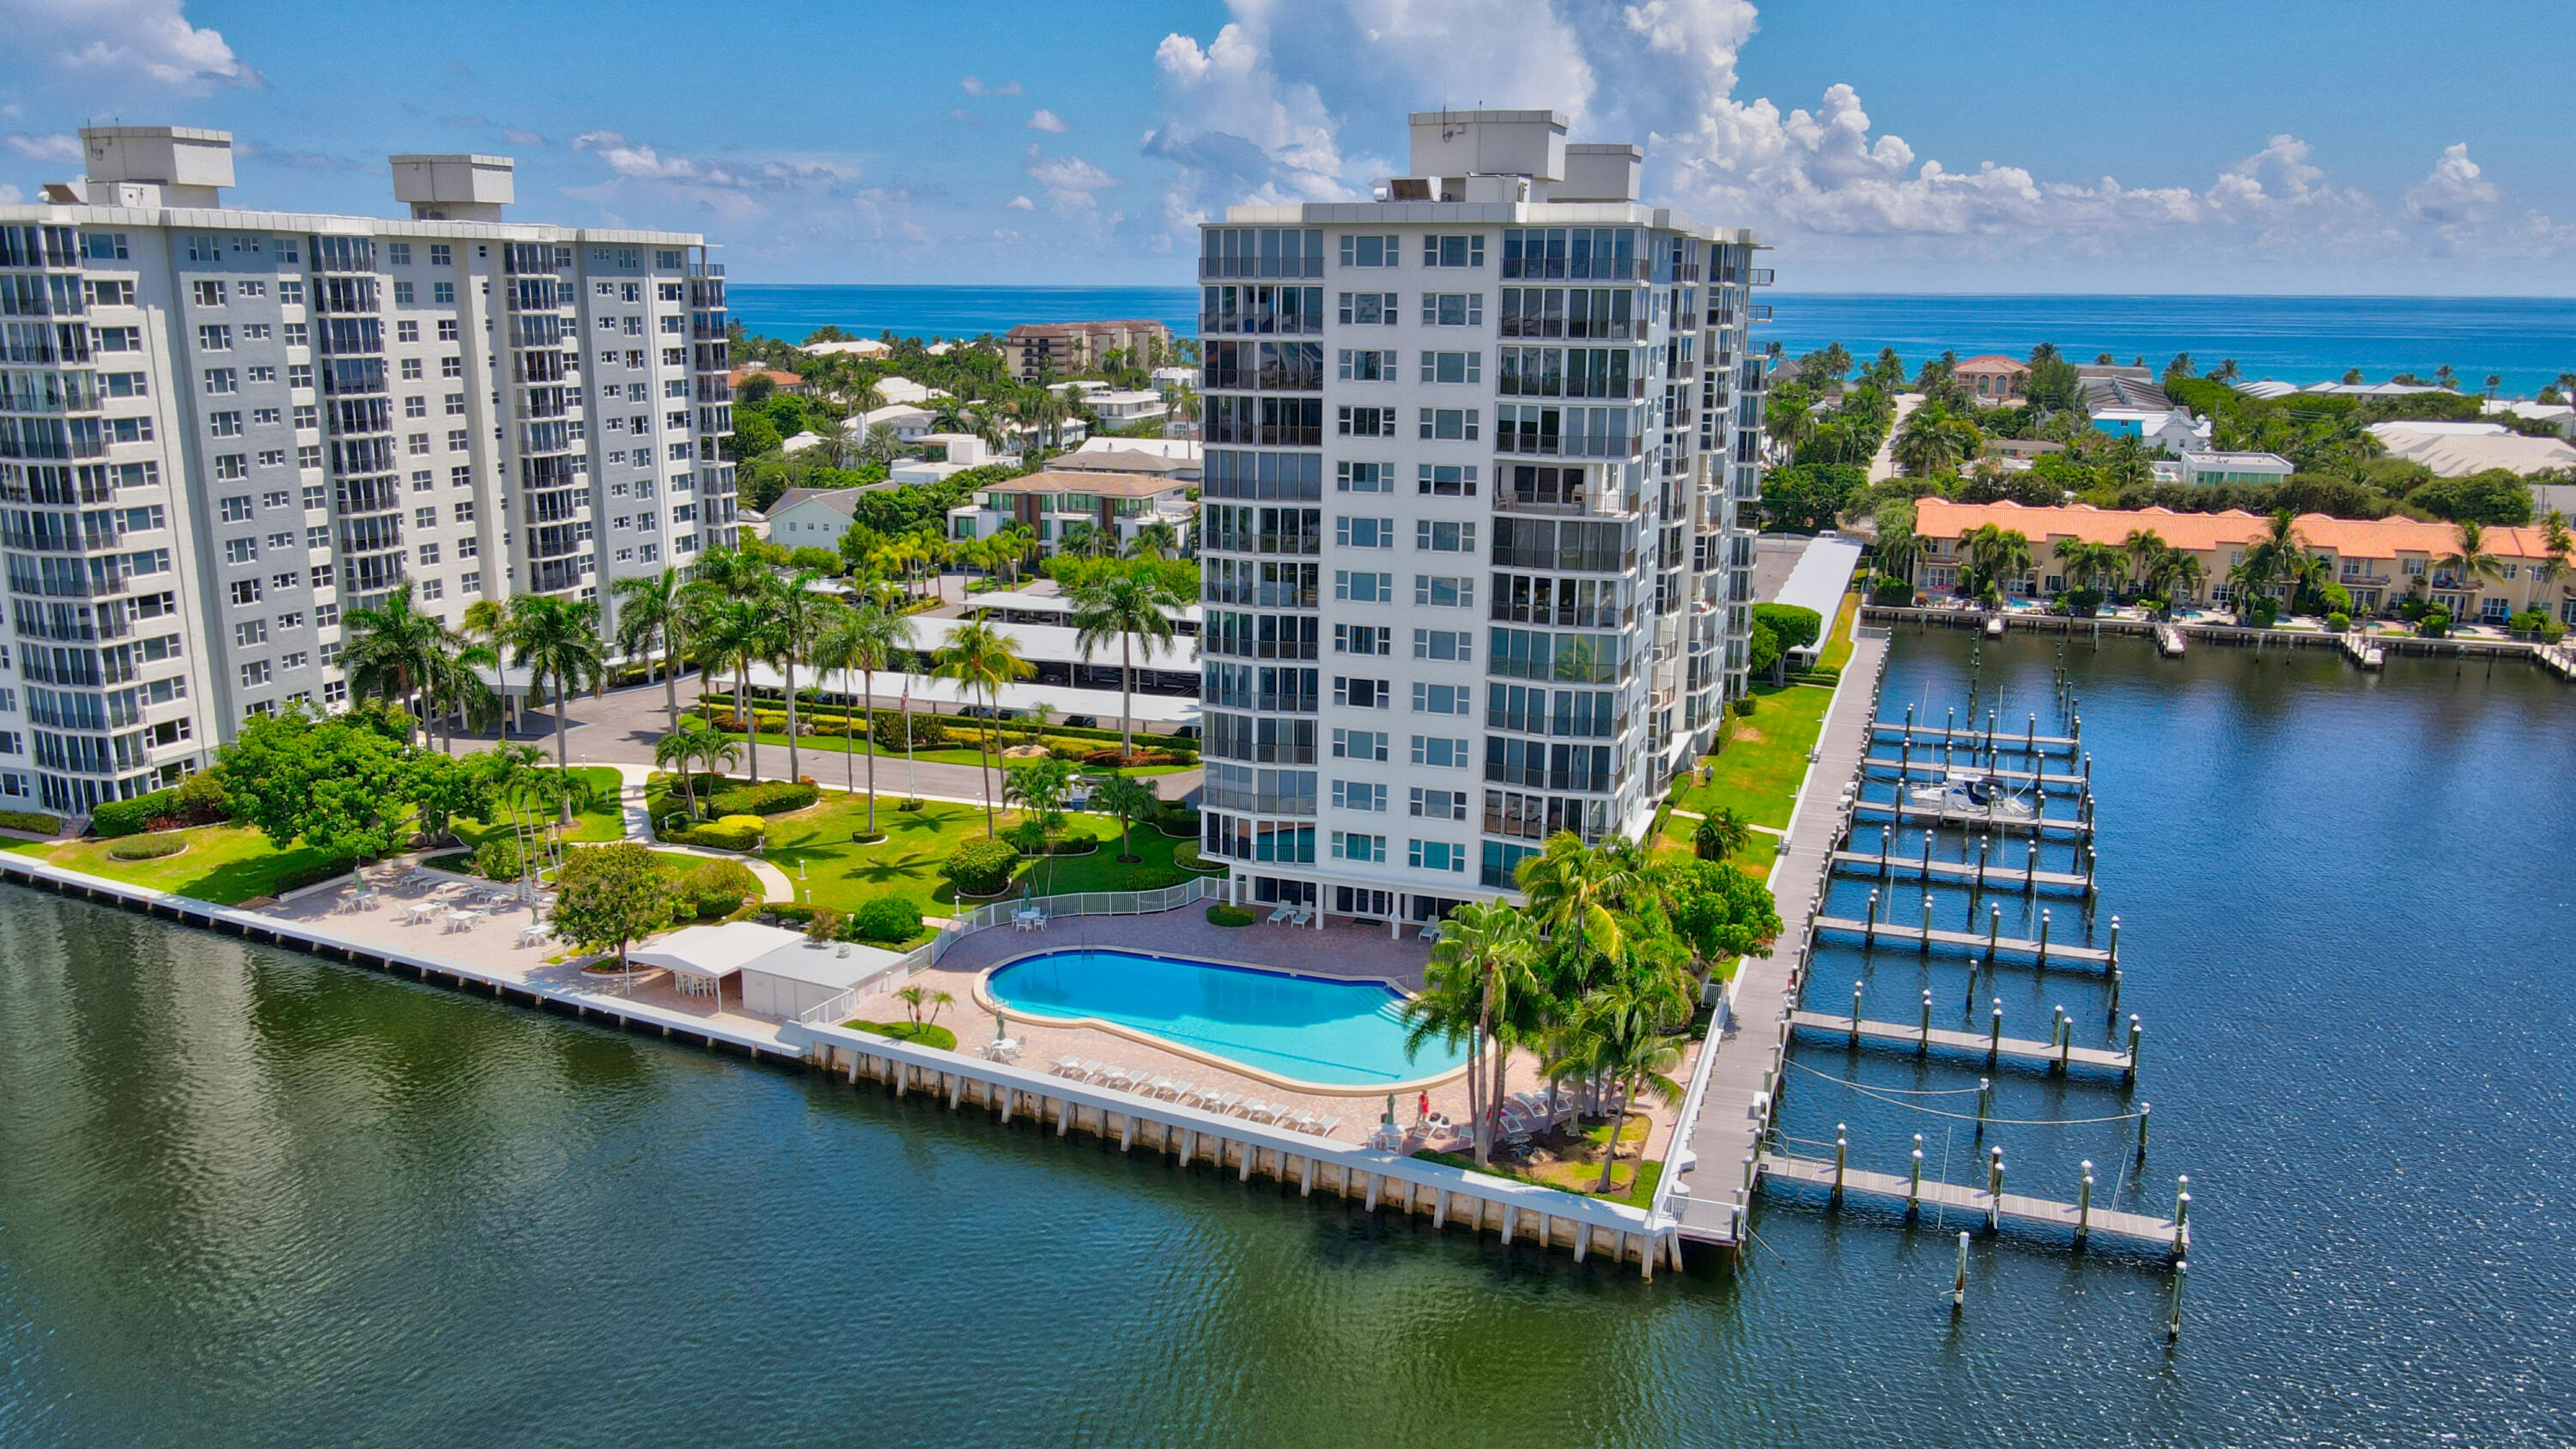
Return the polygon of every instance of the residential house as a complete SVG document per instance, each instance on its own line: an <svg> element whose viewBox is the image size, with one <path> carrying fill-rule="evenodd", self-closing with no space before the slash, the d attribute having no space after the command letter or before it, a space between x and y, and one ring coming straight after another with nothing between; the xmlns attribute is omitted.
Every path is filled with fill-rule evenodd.
<svg viewBox="0 0 2576 1449"><path fill-rule="evenodd" d="M2576 603L2567 578L2551 576L2545 537L2539 528L2486 528L2482 546L2498 560L2498 578L2463 579L2438 562L2458 549L2458 531L2453 525L2398 518L2356 520L2304 513L2295 522L2305 546L2349 593L2356 612L2385 611L2413 590L2461 620L2498 624L2535 605L2559 620L2576 624ZM2023 534L2030 542L2035 568L2004 586L2017 596L2051 596L2065 587L2057 562L2057 545L2075 540L2120 545L2135 531L2147 531L2199 559L2205 582L2185 600L2226 608L2235 600L2227 577L2271 527L2271 519L2250 512L2184 513L2166 509L2108 510L2081 505L2035 508L2004 502L1975 505L1928 497L1917 501L1916 534L1923 547L1913 575L1917 589L1938 594L1958 587L1966 561L1959 541L1986 523Z"/></svg>
<svg viewBox="0 0 2576 1449"><path fill-rule="evenodd" d="M2189 450L2208 450L2212 437L2212 422L2196 417L2186 409L2177 408L2107 408L2090 414L2091 427L2100 432L2139 439L2142 444L2178 455Z"/></svg>
<svg viewBox="0 0 2576 1449"><path fill-rule="evenodd" d="M815 388L797 373L753 365L745 365L732 369L728 376L729 387L738 391L753 378L766 378L777 390L800 395L811 395Z"/></svg>
<svg viewBox="0 0 2576 1449"><path fill-rule="evenodd" d="M2026 396L2027 364L2002 354L1983 354L1956 363L1952 373L1961 386L1969 390L1980 404L1999 405L2017 403Z"/></svg>
<svg viewBox="0 0 2576 1449"><path fill-rule="evenodd" d="M1186 533L1194 509L1187 496L1193 485L1182 478L1162 475L1063 470L1050 468L980 487L972 500L949 511L950 537L960 539L987 537L1015 523L1027 528L1049 552L1067 527L1077 521L1114 532L1123 544L1148 522L1163 521Z"/></svg>
<svg viewBox="0 0 2576 1449"><path fill-rule="evenodd" d="M785 490L768 510L762 535L767 541L788 548L812 547L835 551L852 521L859 497L864 493L897 486L891 481L854 488L819 489L798 487Z"/></svg>
<svg viewBox="0 0 2576 1449"><path fill-rule="evenodd" d="M2368 431L2384 445L2388 456L2424 465L2440 477L2461 477L2498 468L2521 474L2576 465L2576 447L2561 439L2520 435L2499 423L2456 421L2402 421L2370 425Z"/></svg>
<svg viewBox="0 0 2576 1449"><path fill-rule="evenodd" d="M798 350L812 356L836 356L843 355L869 359L888 355L892 350L889 344L875 339L848 339L844 340L816 342L801 345Z"/></svg>

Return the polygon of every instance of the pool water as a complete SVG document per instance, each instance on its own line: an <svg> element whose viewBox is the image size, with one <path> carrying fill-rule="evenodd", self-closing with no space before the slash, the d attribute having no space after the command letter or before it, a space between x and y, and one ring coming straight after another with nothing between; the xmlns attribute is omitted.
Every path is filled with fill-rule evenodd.
<svg viewBox="0 0 2576 1449"><path fill-rule="evenodd" d="M1012 1012L1030 1018L1097 1018L1280 1077L1331 1087L1391 1085L1441 1076L1465 1064L1464 1042L1453 1049L1435 1038L1408 1056L1400 993L1379 983L1345 981L1111 950L1053 951L998 967L986 980L987 995Z"/></svg>

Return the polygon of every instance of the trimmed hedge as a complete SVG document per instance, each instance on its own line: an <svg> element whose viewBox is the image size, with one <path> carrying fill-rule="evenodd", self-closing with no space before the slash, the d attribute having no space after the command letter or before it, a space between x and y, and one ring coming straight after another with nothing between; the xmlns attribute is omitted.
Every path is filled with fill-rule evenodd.
<svg viewBox="0 0 2576 1449"><path fill-rule="evenodd" d="M121 861L145 861L163 858L179 853L188 844L184 836L174 833L136 836L118 839L109 845L106 852L110 859Z"/></svg>
<svg viewBox="0 0 2576 1449"><path fill-rule="evenodd" d="M141 833L163 822L189 825L218 823L226 817L226 799L221 784L212 775L200 773L175 787L120 801L103 802L90 813L91 830L104 839Z"/></svg>
<svg viewBox="0 0 2576 1449"><path fill-rule="evenodd" d="M1222 904L1208 906L1204 918L1212 925L1228 928L1248 927L1254 924L1256 917L1251 910Z"/></svg>
<svg viewBox="0 0 2576 1449"><path fill-rule="evenodd" d="M674 892L697 920L722 920L740 908L747 899L756 899L764 893L759 881L745 866L733 861L705 860L680 870L673 883Z"/></svg>
<svg viewBox="0 0 2576 1449"><path fill-rule="evenodd" d="M770 781L732 787L715 794L707 802L710 812L722 817L771 815L802 809L812 805L819 799L819 787L809 783L780 781Z"/></svg>
<svg viewBox="0 0 2576 1449"><path fill-rule="evenodd" d="M474 870L484 878L499 881L516 881L522 877L524 864L523 855L516 840L507 835L497 835L484 841L474 853L472 860Z"/></svg>
<svg viewBox="0 0 2576 1449"><path fill-rule="evenodd" d="M765 821L757 815L729 815L719 820L672 832L665 832L665 838L674 842L736 852L750 852L759 849L765 834Z"/></svg>
<svg viewBox="0 0 2576 1449"><path fill-rule="evenodd" d="M940 869L940 874L952 884L960 895L990 896L1005 890L1018 867L1020 855L1010 844L999 841L970 839L960 844Z"/></svg>
<svg viewBox="0 0 2576 1449"><path fill-rule="evenodd" d="M0 810L0 827L49 836L59 833L62 822L56 816L35 812L8 810Z"/></svg>

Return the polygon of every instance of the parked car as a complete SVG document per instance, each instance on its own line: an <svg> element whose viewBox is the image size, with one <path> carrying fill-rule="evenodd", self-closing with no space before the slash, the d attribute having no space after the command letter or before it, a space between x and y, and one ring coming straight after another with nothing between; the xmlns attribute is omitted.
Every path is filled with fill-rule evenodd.
<svg viewBox="0 0 2576 1449"><path fill-rule="evenodd" d="M1196 741L1200 738L1199 726L1193 724L1184 724L1171 732L1172 738L1179 740Z"/></svg>
<svg viewBox="0 0 2576 1449"><path fill-rule="evenodd" d="M1097 716L1086 714L1073 714L1065 717L1061 722L1064 727L1071 728L1094 729L1101 728Z"/></svg>

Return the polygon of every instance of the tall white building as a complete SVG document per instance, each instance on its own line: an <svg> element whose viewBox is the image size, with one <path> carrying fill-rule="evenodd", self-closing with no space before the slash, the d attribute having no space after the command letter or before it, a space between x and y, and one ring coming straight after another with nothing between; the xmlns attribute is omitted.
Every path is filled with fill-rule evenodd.
<svg viewBox="0 0 2576 1449"><path fill-rule="evenodd" d="M5 555L11 632L0 658L0 793L72 814L169 784L196 768L247 717L295 700L343 704L342 619L410 579L423 608L455 624L470 602L532 592L604 598L606 580L657 571L733 539L734 477L717 444L730 431L723 279L701 236L504 222L514 187L509 159L455 154L391 157L402 220L241 210L220 196L234 181L228 133L163 127L85 129L86 177L45 188L41 203L0 207L0 555Z"/></svg>
<svg viewBox="0 0 2576 1449"><path fill-rule="evenodd" d="M1638 147L1567 144L1564 118L1541 110L1413 115L1410 175L1381 181L1372 202L1236 207L1202 233L1204 852L1229 859L1244 898L1366 918L1432 920L1458 901L1509 893L1517 865L1556 832L1639 835L1669 779L1709 745L1723 702L1743 689L1750 618L1751 533L1737 511L1758 497L1762 362L1746 346L1757 237L1638 203Z"/></svg>

